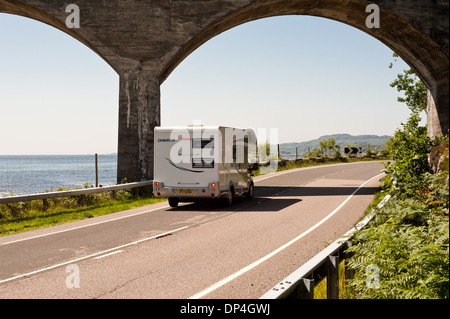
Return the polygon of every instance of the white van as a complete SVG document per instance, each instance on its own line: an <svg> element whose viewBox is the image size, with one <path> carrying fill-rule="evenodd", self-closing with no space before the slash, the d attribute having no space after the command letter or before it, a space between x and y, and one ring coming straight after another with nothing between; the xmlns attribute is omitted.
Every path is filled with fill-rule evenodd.
<svg viewBox="0 0 450 319"><path fill-rule="evenodd" d="M242 129L219 126L187 126L185 127L155 127L154 132L154 169L153 192L156 197L167 197L171 207L176 207L180 201L194 201L206 198L221 198L226 205L231 205L235 196L242 195L252 199L254 191L254 185L250 168L256 161L256 133L251 129Z"/></svg>

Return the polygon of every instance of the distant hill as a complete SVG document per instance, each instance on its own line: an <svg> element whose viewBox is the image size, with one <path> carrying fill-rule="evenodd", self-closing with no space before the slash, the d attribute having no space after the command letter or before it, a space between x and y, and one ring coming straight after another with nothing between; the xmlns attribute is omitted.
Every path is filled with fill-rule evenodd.
<svg viewBox="0 0 450 319"><path fill-rule="evenodd" d="M357 147L362 147L364 153L368 146L369 146L375 149L384 149L386 141L391 137L386 135L381 136L373 135L359 135L355 136L348 134L334 134L332 135L325 135L318 138L314 140L297 143L284 143L280 144L280 150L281 156L284 154L295 154L297 146L300 155L314 149L315 148L319 148L319 141L328 139L328 138L332 137L336 139L336 144L341 145L341 153L346 145L353 144Z"/></svg>

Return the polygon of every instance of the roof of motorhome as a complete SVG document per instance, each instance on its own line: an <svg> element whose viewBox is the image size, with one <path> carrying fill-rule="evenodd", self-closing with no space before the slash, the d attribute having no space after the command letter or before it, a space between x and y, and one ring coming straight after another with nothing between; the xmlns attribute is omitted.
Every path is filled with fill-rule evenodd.
<svg viewBox="0 0 450 319"><path fill-rule="evenodd" d="M187 126L180 126L160 127L155 127L155 130L162 131L181 130L199 129L206 130L217 130L221 128L241 129L242 130L254 130L250 128L242 128L223 126L215 126L193 125L189 125Z"/></svg>

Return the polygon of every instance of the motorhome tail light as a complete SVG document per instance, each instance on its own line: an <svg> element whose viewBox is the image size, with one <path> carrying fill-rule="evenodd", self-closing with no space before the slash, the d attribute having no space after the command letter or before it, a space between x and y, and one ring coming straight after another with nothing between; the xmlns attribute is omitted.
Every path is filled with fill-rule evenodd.
<svg viewBox="0 0 450 319"><path fill-rule="evenodd" d="M210 183L210 188L211 196L213 197L216 195L214 194L216 191L216 189L215 189L217 185L217 183L213 182L214 183Z"/></svg>
<svg viewBox="0 0 450 319"><path fill-rule="evenodd" d="M202 192L205 193L205 189L202 189Z"/></svg>
<svg viewBox="0 0 450 319"><path fill-rule="evenodd" d="M159 192L158 191L157 196L161 196L161 193Z"/></svg>
<svg viewBox="0 0 450 319"><path fill-rule="evenodd" d="M155 186L159 186L161 184L159 182L155 182Z"/></svg>

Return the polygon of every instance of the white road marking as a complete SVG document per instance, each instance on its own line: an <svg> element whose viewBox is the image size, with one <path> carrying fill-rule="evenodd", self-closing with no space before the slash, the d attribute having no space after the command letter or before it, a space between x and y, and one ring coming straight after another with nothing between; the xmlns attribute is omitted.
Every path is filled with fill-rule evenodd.
<svg viewBox="0 0 450 319"><path fill-rule="evenodd" d="M256 177L254 180L255 183L258 182L271 178L281 176L286 174L293 173L300 171L306 170L323 168L324 166L322 165L318 165L320 166L314 166L298 168L275 172L273 173L267 174L267 176L261 175L259 176L265 176L261 178ZM340 166L346 165L357 164L362 163L360 162L356 162L352 163L344 163L332 164L326 165L327 167Z"/></svg>
<svg viewBox="0 0 450 319"><path fill-rule="evenodd" d="M384 174L384 173L375 176L366 181L362 184L347 198L334 210L319 222L298 236L282 246L256 261L231 275L217 282L211 286L204 290L190 297L189 299L199 299L221 287L254 268L293 244L310 233L321 225L338 212L362 187L372 180Z"/></svg>
<svg viewBox="0 0 450 319"><path fill-rule="evenodd" d="M123 252L123 250L117 250L119 251L114 251L110 253L93 258L95 259L101 259L115 254Z"/></svg>
<svg viewBox="0 0 450 319"><path fill-rule="evenodd" d="M183 227L169 231L149 237L112 248L89 255L51 266L40 269L27 273L19 275L6 279L0 280L0 284L20 278L32 275L60 267L66 265L71 264L87 259L97 256L101 255L133 245L136 245L143 242L173 233L180 231L184 229L188 228L188 225Z"/></svg>
<svg viewBox="0 0 450 319"><path fill-rule="evenodd" d="M81 226L66 229L58 231L48 233L20 239L8 242L3 243L0 245L6 245L24 241L52 235L66 232L84 228L101 224L126 218L132 217L151 212L171 207L168 205L165 206L137 213L119 217L89 224Z"/></svg>

